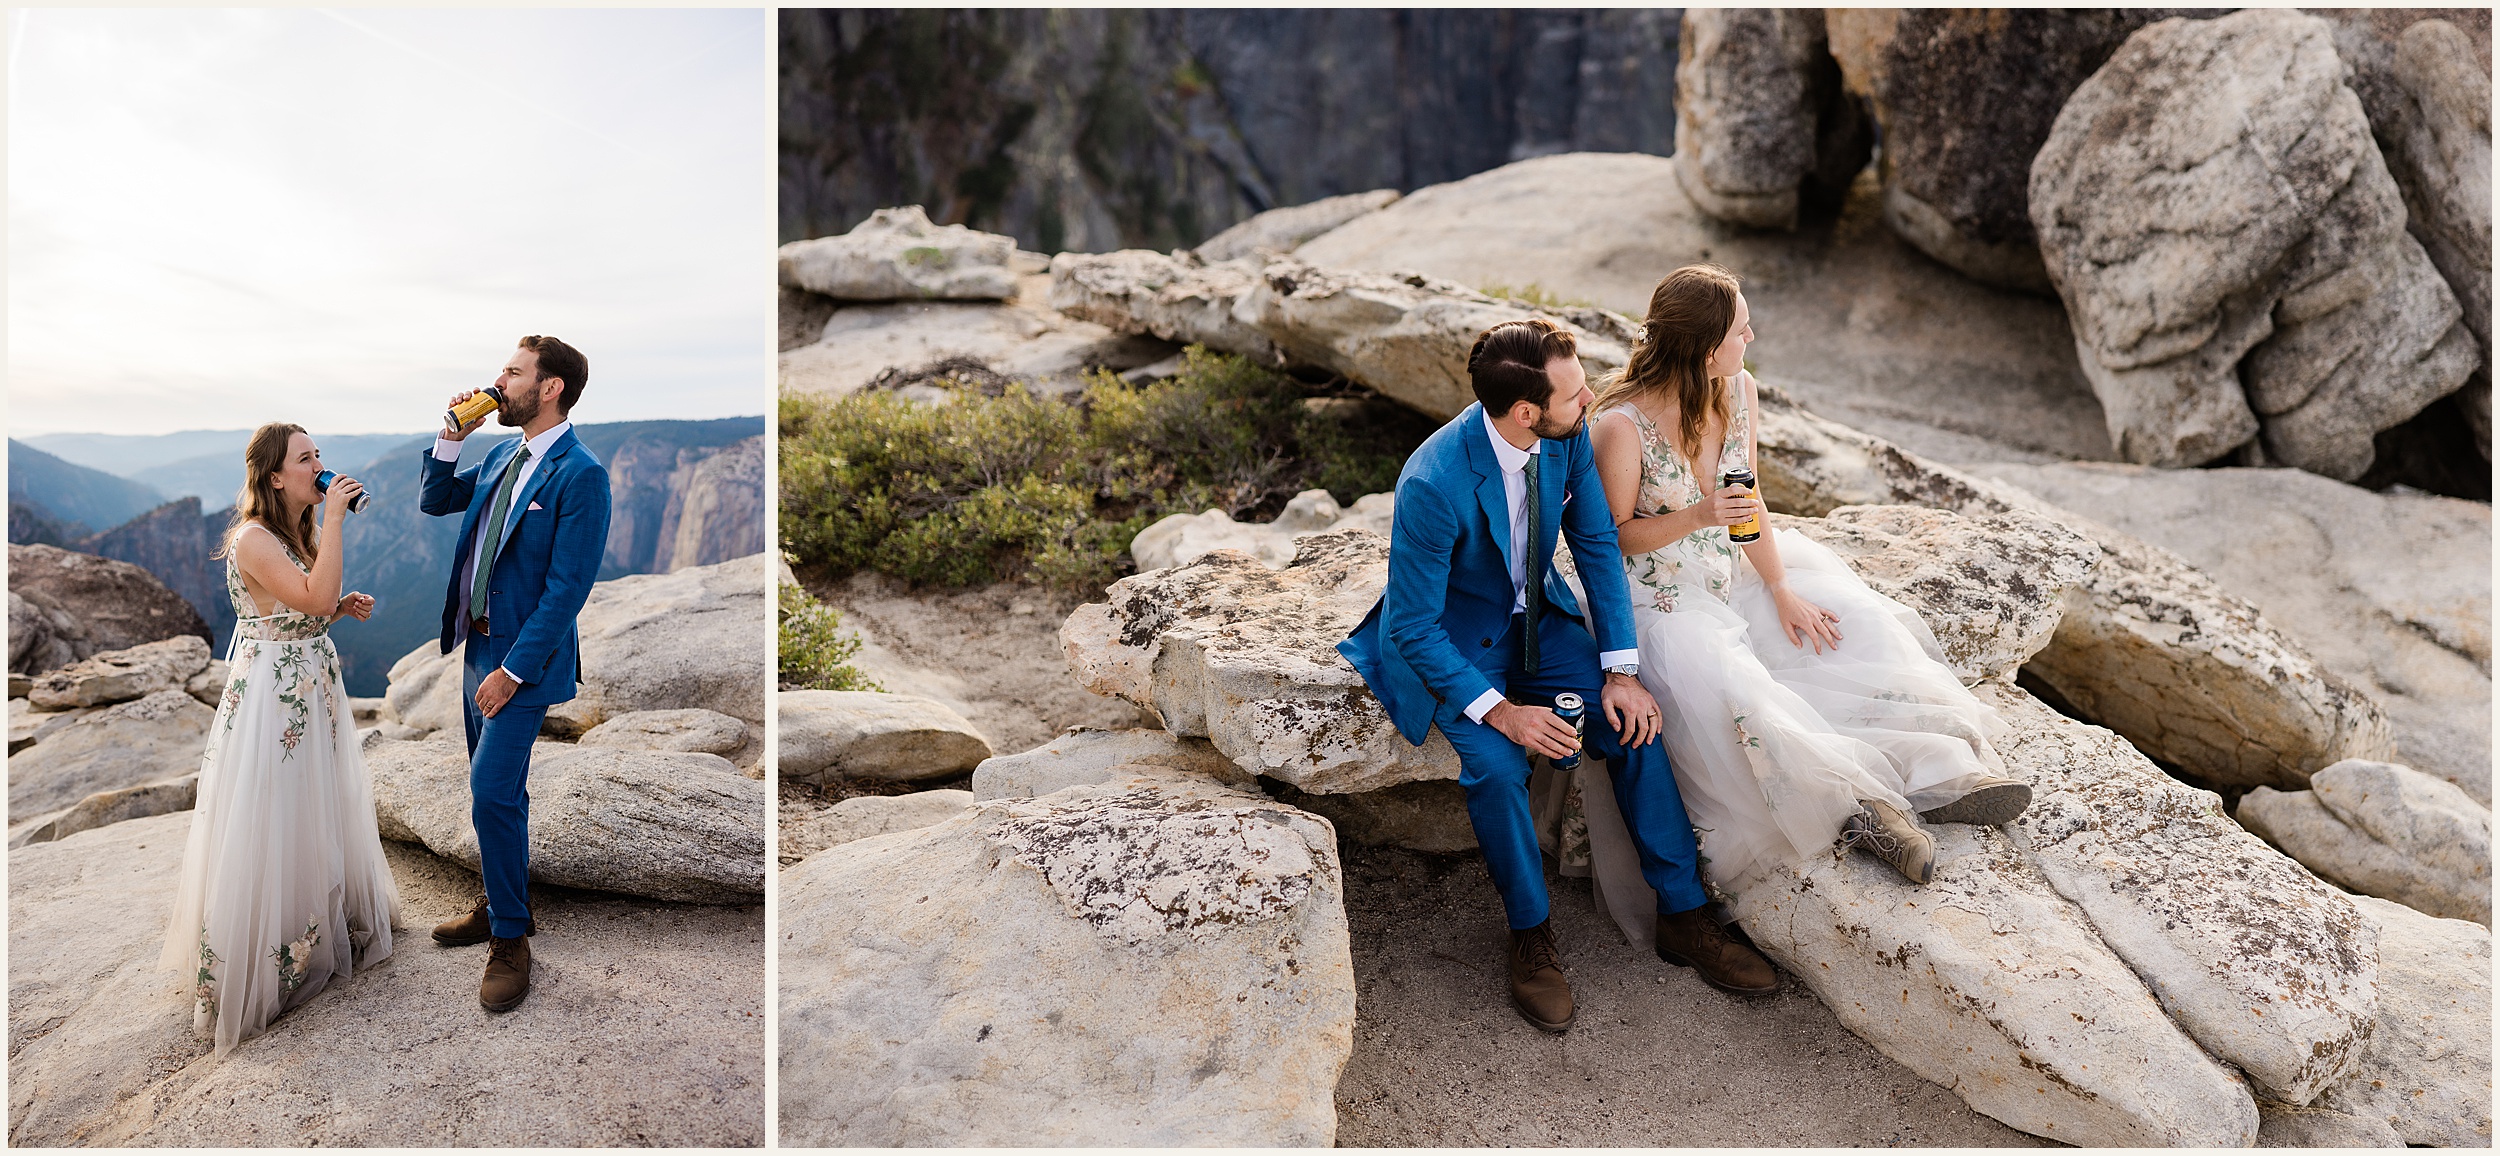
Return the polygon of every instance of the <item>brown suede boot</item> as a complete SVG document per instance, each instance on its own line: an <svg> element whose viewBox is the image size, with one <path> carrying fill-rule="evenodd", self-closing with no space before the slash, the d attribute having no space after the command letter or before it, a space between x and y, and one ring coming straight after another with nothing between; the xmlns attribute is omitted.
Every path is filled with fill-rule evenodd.
<svg viewBox="0 0 2500 1156"><path fill-rule="evenodd" d="M1747 996L1776 993L1779 989L1778 974L1772 964L1755 950L1729 937L1705 907L1678 913L1657 915L1656 948L1661 958L1672 964L1694 968L1707 983L1722 990Z"/></svg>
<svg viewBox="0 0 2500 1156"><path fill-rule="evenodd" d="M1509 974L1510 993L1518 1010L1531 1024L1546 1032L1561 1033L1569 1027L1577 1014L1567 982L1561 970L1559 951L1553 939L1550 920L1534 927L1510 932Z"/></svg>
<svg viewBox="0 0 2500 1156"><path fill-rule="evenodd" d="M439 945L447 947L469 946L487 940L490 936L487 898L481 894L474 907L466 914L439 924L432 930L432 938Z"/></svg>
<svg viewBox="0 0 2500 1156"><path fill-rule="evenodd" d="M490 954L480 990L481 1005L490 1012L505 1012L520 1004L528 992L531 967L531 953L527 938L490 938Z"/></svg>

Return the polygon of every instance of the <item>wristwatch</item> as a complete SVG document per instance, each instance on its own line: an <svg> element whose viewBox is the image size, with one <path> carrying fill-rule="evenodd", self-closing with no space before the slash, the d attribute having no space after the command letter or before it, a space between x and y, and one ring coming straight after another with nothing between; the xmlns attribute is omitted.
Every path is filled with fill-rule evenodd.
<svg viewBox="0 0 2500 1156"><path fill-rule="evenodd" d="M1623 664L1604 668L1604 674L1618 674L1630 677L1637 677L1638 664Z"/></svg>

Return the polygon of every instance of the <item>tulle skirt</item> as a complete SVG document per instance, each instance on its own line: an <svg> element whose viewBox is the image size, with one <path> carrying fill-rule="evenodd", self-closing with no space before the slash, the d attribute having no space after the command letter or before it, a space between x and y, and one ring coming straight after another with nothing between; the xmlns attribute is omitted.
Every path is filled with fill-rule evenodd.
<svg viewBox="0 0 2500 1156"><path fill-rule="evenodd" d="M326 987L390 956L398 898L378 837L373 798L334 648L325 636L296 641L240 639L201 763L196 804L161 964L182 974L193 1003L195 1028L222 1054Z"/></svg>

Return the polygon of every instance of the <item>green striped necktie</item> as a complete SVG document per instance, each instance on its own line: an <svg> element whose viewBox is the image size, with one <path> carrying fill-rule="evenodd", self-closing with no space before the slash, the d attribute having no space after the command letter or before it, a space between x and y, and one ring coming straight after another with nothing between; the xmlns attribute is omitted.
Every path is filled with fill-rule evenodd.
<svg viewBox="0 0 2500 1156"><path fill-rule="evenodd" d="M491 571L499 550L507 523L512 494L523 465L531 456L525 441L508 464L493 496L489 519L477 548L470 605L473 617L485 619Z"/></svg>

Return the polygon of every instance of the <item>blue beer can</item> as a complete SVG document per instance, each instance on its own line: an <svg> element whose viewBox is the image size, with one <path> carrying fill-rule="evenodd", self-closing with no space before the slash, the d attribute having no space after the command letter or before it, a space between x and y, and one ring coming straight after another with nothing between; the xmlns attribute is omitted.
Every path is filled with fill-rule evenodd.
<svg viewBox="0 0 2500 1156"><path fill-rule="evenodd" d="M1585 745L1585 703L1581 696L1567 692L1556 695L1554 709L1556 715L1571 725L1581 745ZM1551 765L1558 770L1573 770L1579 765L1581 758L1580 750L1576 749L1573 753L1565 758L1551 760Z"/></svg>

